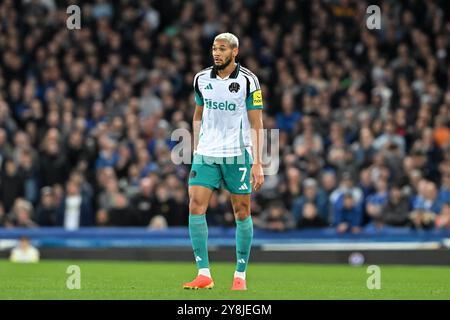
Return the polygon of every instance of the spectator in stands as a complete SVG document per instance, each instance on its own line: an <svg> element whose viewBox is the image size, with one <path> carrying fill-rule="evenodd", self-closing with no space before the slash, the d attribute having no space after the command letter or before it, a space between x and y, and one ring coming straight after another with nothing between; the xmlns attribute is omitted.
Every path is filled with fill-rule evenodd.
<svg viewBox="0 0 450 320"><path fill-rule="evenodd" d="M141 178L145 177L149 174L156 171L158 167L155 161L152 160L149 152L147 148L148 147L141 147L136 151L137 157L137 165L139 172L140 179Z"/></svg>
<svg viewBox="0 0 450 320"><path fill-rule="evenodd" d="M107 226L130 226L134 224L134 218L130 210L130 205L128 200L123 193L114 194L114 199L111 207L107 211L106 209L107 215Z"/></svg>
<svg viewBox="0 0 450 320"><path fill-rule="evenodd" d="M169 226L168 225L167 221L164 216L160 215L156 215L151 219L149 224L148 227L150 229L160 230L165 229Z"/></svg>
<svg viewBox="0 0 450 320"><path fill-rule="evenodd" d="M440 214L436 216L435 223L436 228L442 229L443 228L450 229L450 202L447 202L442 205Z"/></svg>
<svg viewBox="0 0 450 320"><path fill-rule="evenodd" d="M19 171L19 176L23 179L24 187L24 198L33 204L36 204L38 200L39 194L38 174L36 166L33 162L32 154L29 150L25 150L21 152L18 171Z"/></svg>
<svg viewBox="0 0 450 320"><path fill-rule="evenodd" d="M129 147L126 143L121 143L118 148L119 159L116 165L115 169L117 173L118 178L121 179L126 178L126 177L133 162L132 161L132 153Z"/></svg>
<svg viewBox="0 0 450 320"><path fill-rule="evenodd" d="M75 170L71 172L69 176L69 180L73 181L80 186L81 192L90 202L93 199L94 195L94 191L91 185L87 180L82 170Z"/></svg>
<svg viewBox="0 0 450 320"><path fill-rule="evenodd" d="M372 157L376 151L373 145L374 139L372 132L369 128L365 127L360 130L359 135L359 140L353 143L351 147L355 155L355 159L356 163L360 166L365 166L371 163Z"/></svg>
<svg viewBox="0 0 450 320"><path fill-rule="evenodd" d="M116 176L115 175L107 178L106 179L104 187L104 191L101 192L99 196L99 201L98 206L103 209L108 210L115 206L115 202L117 198L117 195L121 194L121 190L120 190Z"/></svg>
<svg viewBox="0 0 450 320"><path fill-rule="evenodd" d="M12 153L12 148L8 141L7 133L5 129L1 127L0 128L0 164L2 164L5 160L7 158L11 157Z"/></svg>
<svg viewBox="0 0 450 320"><path fill-rule="evenodd" d="M293 94L289 92L285 92L282 96L281 105L282 111L276 114L276 127L290 134L292 133L297 123L301 118L302 116L300 112L296 110L294 98Z"/></svg>
<svg viewBox="0 0 450 320"><path fill-rule="evenodd" d="M59 145L59 132L55 129L53 130L49 130L46 135L43 142L43 150L40 156L40 181L43 186L47 186L55 184L59 184L64 185L65 182L68 176L68 170L66 158Z"/></svg>
<svg viewBox="0 0 450 320"><path fill-rule="evenodd" d="M153 206L151 212L152 219L157 215L166 220L166 224L168 224L168 220L172 212L173 208L172 209L173 204L170 193L166 185L164 183L157 186L155 192L155 196ZM146 223L148 224L151 222L149 221Z"/></svg>
<svg viewBox="0 0 450 320"><path fill-rule="evenodd" d="M293 143L293 147L297 156L301 158L306 157L309 155L321 155L323 152L323 144L321 136L315 132L314 124L311 116L304 116L301 122L303 126L303 132L294 139Z"/></svg>
<svg viewBox="0 0 450 320"><path fill-rule="evenodd" d="M442 176L442 181L440 189L439 188L438 201L441 203L450 203L450 172L446 173L445 172Z"/></svg>
<svg viewBox="0 0 450 320"><path fill-rule="evenodd" d="M14 202L11 212L7 215L5 223L5 227L15 227L34 228L39 226L32 220L33 212L33 208L31 203L22 198L17 198Z"/></svg>
<svg viewBox="0 0 450 320"><path fill-rule="evenodd" d="M72 130L69 134L66 144L66 148L65 153L67 157L69 165L69 170L74 170L81 160L85 160L89 159L88 146L84 143L83 138L83 132L80 130Z"/></svg>
<svg viewBox="0 0 450 320"><path fill-rule="evenodd" d="M413 200L412 207L412 211L410 214L410 218L412 222L414 227L419 229L424 228L430 228L434 225L434 221L436 216L441 210L441 205L437 197L437 192L436 187L434 183L426 180L421 180L419 184L418 194Z"/></svg>
<svg viewBox="0 0 450 320"><path fill-rule="evenodd" d="M413 199L412 210L420 210L422 209L426 211L435 213L435 214L439 213L441 204L439 200L437 191L435 183L424 179L420 181L417 196Z"/></svg>
<svg viewBox="0 0 450 320"><path fill-rule="evenodd" d="M108 211L104 209L98 209L95 216L95 220L96 226L101 227L105 227L109 226L109 220Z"/></svg>
<svg viewBox="0 0 450 320"><path fill-rule="evenodd" d="M302 215L298 222L297 227L300 228L315 228L324 227L328 225L326 221L318 214L316 205L312 202L306 202L303 206Z"/></svg>
<svg viewBox="0 0 450 320"><path fill-rule="evenodd" d="M302 173L297 167L292 166L286 169L286 175L284 183L281 184L278 189L279 195L283 201L287 209L291 210L293 199L301 195L301 177Z"/></svg>
<svg viewBox="0 0 450 320"><path fill-rule="evenodd" d="M4 129L5 130L7 135L13 135L17 130L17 125L10 112L9 106L3 99L1 100L0 101L0 127Z"/></svg>
<svg viewBox="0 0 450 320"><path fill-rule="evenodd" d="M327 170L322 172L321 177L321 182L322 188L327 195L331 202L331 195L334 191L336 189L337 183L337 178L335 172L332 170Z"/></svg>
<svg viewBox="0 0 450 320"><path fill-rule="evenodd" d="M295 200L293 206L292 213L296 220L298 222L303 215L303 208L306 203L310 202L315 204L317 212L323 221L327 222L329 214L328 207L327 197L325 193L320 189L316 180L312 178L306 178L303 183L303 194Z"/></svg>
<svg viewBox="0 0 450 320"><path fill-rule="evenodd" d="M54 184L51 188L52 188L53 198L54 196L54 201L55 205L59 208L61 205L63 201L64 197L64 189L62 185L58 184Z"/></svg>
<svg viewBox="0 0 450 320"><path fill-rule="evenodd" d="M117 151L117 145L115 141L105 135L100 137L99 141L100 151L98 159L96 161L96 169L108 167L115 167L119 160L119 155Z"/></svg>
<svg viewBox="0 0 450 320"><path fill-rule="evenodd" d="M18 197L23 197L25 192L24 187L24 179L20 174L18 170L17 166L13 159L5 159L1 174L0 185L0 189L1 201L4 207L7 212L11 209L13 204Z"/></svg>
<svg viewBox="0 0 450 320"><path fill-rule="evenodd" d="M336 169L338 175L342 175L346 172L356 172L356 162L353 153L348 144L347 139L345 135L345 128L338 122L335 121L331 123L330 130L330 138L328 142L327 141L328 149L326 155L326 160L329 165Z"/></svg>
<svg viewBox="0 0 450 320"><path fill-rule="evenodd" d="M361 230L363 216L362 209L362 204L356 201L354 196L352 192L347 191L338 199L335 205L334 216L334 225L338 233L344 233L350 231L353 233L359 233Z"/></svg>
<svg viewBox="0 0 450 320"><path fill-rule="evenodd" d="M372 178L371 173L371 169L367 168L364 168L360 170L359 181L358 187L362 190L364 202L367 200L367 197L375 192L374 184Z"/></svg>
<svg viewBox="0 0 450 320"><path fill-rule="evenodd" d="M56 220L57 208L58 208L53 191L51 187L48 186L41 189L41 197L40 202L36 210L36 215L35 213L37 223L41 226L55 226L57 221Z"/></svg>
<svg viewBox="0 0 450 320"><path fill-rule="evenodd" d="M155 202L154 196L155 192L155 188L157 181L155 178L150 178L146 177L140 181L140 191L136 194L132 200L132 205L134 216L134 224L142 226L147 225L151 219L153 214L152 213L154 209L153 206Z"/></svg>
<svg viewBox="0 0 450 320"><path fill-rule="evenodd" d="M169 226L185 226L187 223L189 207L185 200L186 198L186 191L184 187L178 185L173 192L172 197L172 210L169 214L168 223ZM211 211L215 209L212 202L208 208L208 215L211 215ZM215 208L219 210L215 214L223 214L221 210L221 205Z"/></svg>
<svg viewBox="0 0 450 320"><path fill-rule="evenodd" d="M405 151L405 142L404 138L396 133L396 127L394 121L387 121L384 128L384 133L374 140L373 146L376 150L387 149L392 145L390 144L395 144L400 150L403 155Z"/></svg>
<svg viewBox="0 0 450 320"><path fill-rule="evenodd" d="M397 185L393 185L389 192L389 198L387 202L383 206L381 210L382 224L389 226L399 226L397 227L407 226L409 223L409 209L410 203L407 195L404 195L401 188Z"/></svg>
<svg viewBox="0 0 450 320"><path fill-rule="evenodd" d="M368 216L375 227L381 227L383 222L383 218L382 217L383 213L383 209L388 201L389 197L387 180L381 179L375 183L376 188L376 192L368 196L365 202L366 210Z"/></svg>
<svg viewBox="0 0 450 320"><path fill-rule="evenodd" d="M364 199L362 190L358 187L354 186L353 178L351 172L344 172L342 175L341 181L338 187L331 193L329 201L332 206L334 206L344 193L351 193L353 197L353 200L357 205L361 205Z"/></svg>
<svg viewBox="0 0 450 320"><path fill-rule="evenodd" d="M296 224L295 219L290 212L289 212L281 201L275 201L270 204L269 208L263 211L256 221L256 223L260 228L265 229L272 231L283 231L288 230L294 228Z"/></svg>
<svg viewBox="0 0 450 320"><path fill-rule="evenodd" d="M171 150L176 143L170 139L170 124L164 119L159 121L155 130L154 138L149 141L148 145L148 149L151 155L154 156L161 153L162 150Z"/></svg>
<svg viewBox="0 0 450 320"><path fill-rule="evenodd" d="M435 120L435 124L433 134L434 139L437 146L441 148L444 147L450 143L450 129L446 123L448 120L444 117L446 116L436 116Z"/></svg>
<svg viewBox="0 0 450 320"><path fill-rule="evenodd" d="M92 226L94 222L94 218L91 205L86 197L82 195L79 185L74 181L68 181L66 185L66 189L64 197L57 212L57 225L63 227L67 230L76 230L81 227Z"/></svg>

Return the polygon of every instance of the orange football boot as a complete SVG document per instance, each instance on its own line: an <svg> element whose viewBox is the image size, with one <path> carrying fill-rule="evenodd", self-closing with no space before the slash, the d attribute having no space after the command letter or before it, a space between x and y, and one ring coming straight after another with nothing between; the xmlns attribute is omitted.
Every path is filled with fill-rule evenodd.
<svg viewBox="0 0 450 320"><path fill-rule="evenodd" d="M247 290L246 284L246 280L243 279L238 277L235 277L233 281L233 284L231 290L233 290L242 291Z"/></svg>
<svg viewBox="0 0 450 320"><path fill-rule="evenodd" d="M210 278L206 276L202 275L199 275L192 281L184 284L183 287L185 289L212 289L214 286L214 281Z"/></svg>

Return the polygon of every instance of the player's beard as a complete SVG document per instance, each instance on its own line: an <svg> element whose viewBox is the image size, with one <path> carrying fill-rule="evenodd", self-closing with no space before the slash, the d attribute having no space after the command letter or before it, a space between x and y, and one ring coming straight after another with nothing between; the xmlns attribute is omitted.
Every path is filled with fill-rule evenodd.
<svg viewBox="0 0 450 320"><path fill-rule="evenodd" d="M214 69L217 71L225 69L231 62L232 60L231 55L224 63L220 65L214 64Z"/></svg>

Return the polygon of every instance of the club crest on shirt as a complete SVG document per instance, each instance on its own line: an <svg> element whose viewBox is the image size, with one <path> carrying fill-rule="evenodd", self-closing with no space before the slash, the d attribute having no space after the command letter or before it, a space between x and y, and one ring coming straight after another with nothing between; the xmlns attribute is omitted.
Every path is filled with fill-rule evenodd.
<svg viewBox="0 0 450 320"><path fill-rule="evenodd" d="M231 92L235 92L237 93L239 91L240 87L239 83L235 82L234 82L230 84L229 87L229 91Z"/></svg>

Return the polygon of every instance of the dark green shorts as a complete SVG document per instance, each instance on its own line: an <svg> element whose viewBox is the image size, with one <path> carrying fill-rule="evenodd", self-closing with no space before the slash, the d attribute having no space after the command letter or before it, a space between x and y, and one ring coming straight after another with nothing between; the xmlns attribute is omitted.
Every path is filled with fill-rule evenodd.
<svg viewBox="0 0 450 320"><path fill-rule="evenodd" d="M251 193L252 189L250 182L250 173L253 160L251 156L247 150L244 150L242 156L226 157L212 157L200 155L194 155L193 163L191 169L188 182L189 186L200 185L214 190L220 188L222 183L225 189L234 194L247 194Z"/></svg>

